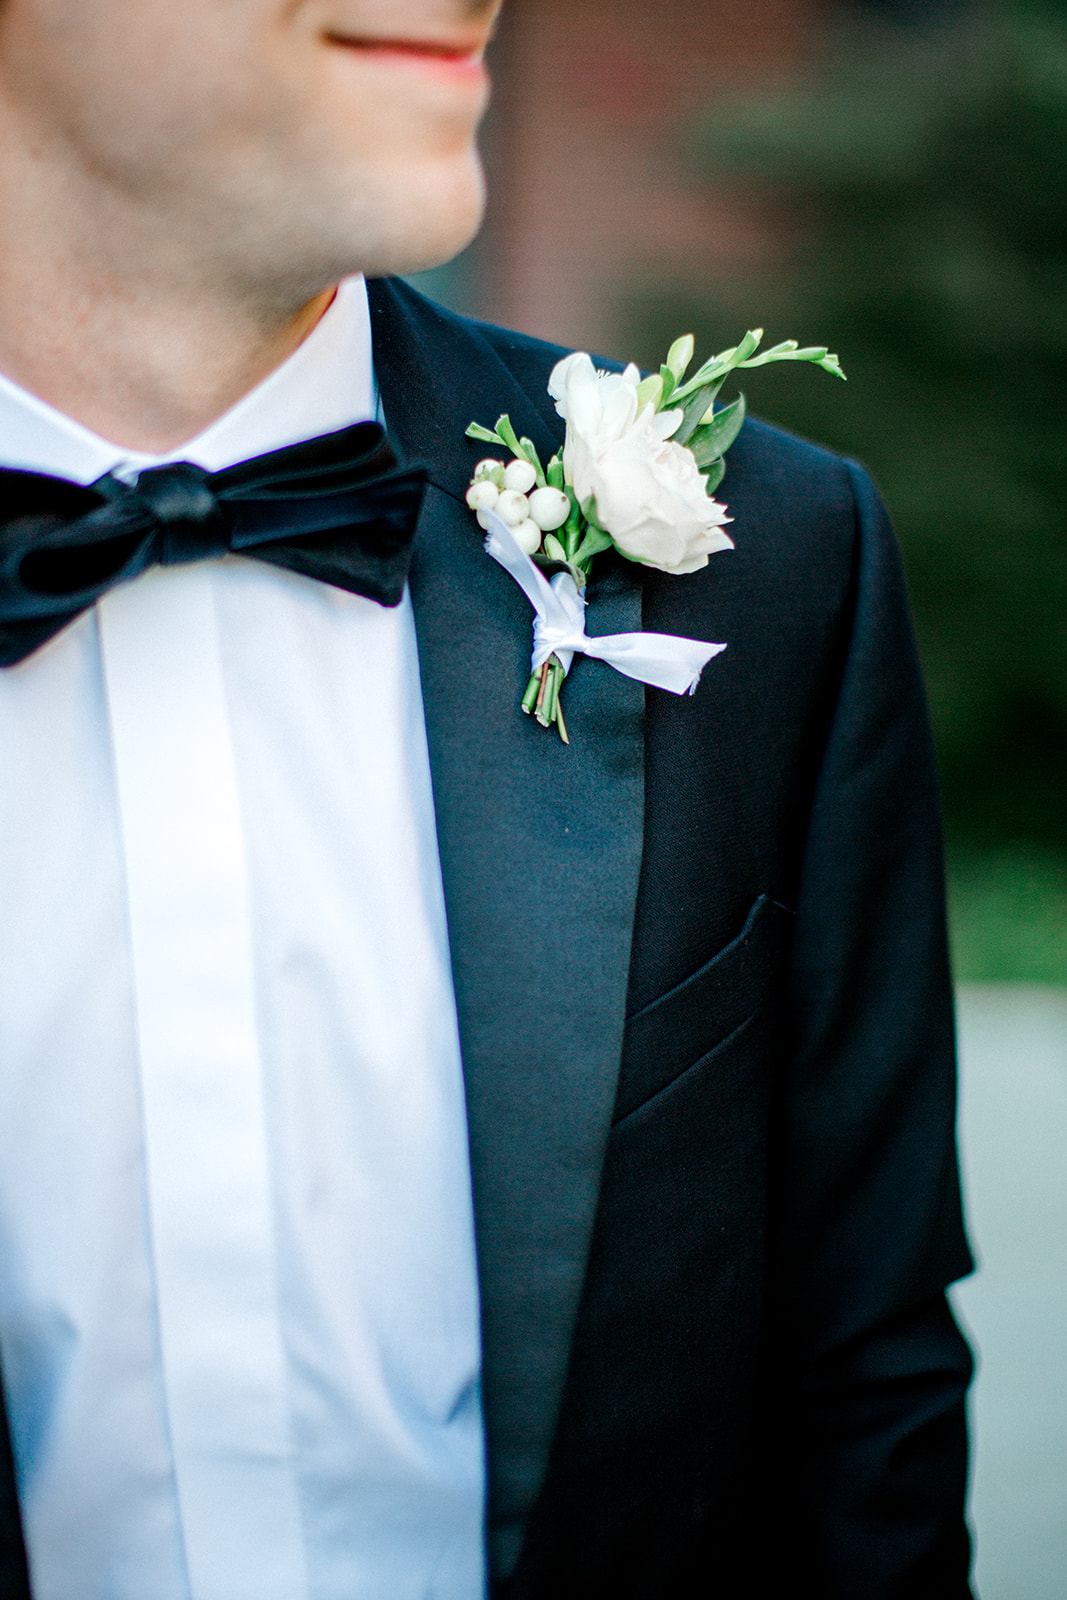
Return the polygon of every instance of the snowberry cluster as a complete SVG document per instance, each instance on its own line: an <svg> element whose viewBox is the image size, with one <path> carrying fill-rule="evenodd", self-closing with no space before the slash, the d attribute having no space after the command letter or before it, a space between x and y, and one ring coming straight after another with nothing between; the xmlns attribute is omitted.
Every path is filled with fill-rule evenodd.
<svg viewBox="0 0 1067 1600"><path fill-rule="evenodd" d="M541 547L543 536L562 527L570 515L571 503L566 493L559 489L544 485L537 487L539 473L527 459L516 458L507 463L494 459L483 460L477 467L466 496L466 502L484 529L488 526L487 513L493 511L509 526L523 551L532 557Z"/></svg>

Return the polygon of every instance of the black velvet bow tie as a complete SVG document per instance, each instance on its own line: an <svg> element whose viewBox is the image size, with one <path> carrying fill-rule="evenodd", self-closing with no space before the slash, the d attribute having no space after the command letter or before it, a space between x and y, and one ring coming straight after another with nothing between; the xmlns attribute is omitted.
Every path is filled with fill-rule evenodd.
<svg viewBox="0 0 1067 1600"><path fill-rule="evenodd" d="M425 468L401 469L380 424L366 422L246 461L216 474L182 462L143 470L133 487L108 474L88 488L42 474L0 469L0 667L23 660L116 584L135 577L153 564L171 565L232 553L252 556L393 607L400 602L409 566L414 532L426 485Z"/></svg>

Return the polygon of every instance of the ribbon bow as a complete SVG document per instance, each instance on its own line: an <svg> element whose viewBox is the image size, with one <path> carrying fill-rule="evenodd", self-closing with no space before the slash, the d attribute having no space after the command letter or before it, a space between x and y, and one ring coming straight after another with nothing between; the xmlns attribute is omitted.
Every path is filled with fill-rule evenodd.
<svg viewBox="0 0 1067 1600"><path fill-rule="evenodd" d="M550 582L529 555L521 549L510 527L494 511L486 514L489 527L484 549L518 582L536 612L531 670L536 671L554 654L567 674L575 654L583 654L603 661L628 677L679 695L694 693L706 662L726 649L726 645L651 632L633 632L591 637L585 633L584 619L586 603L569 572L556 573Z"/></svg>
<svg viewBox="0 0 1067 1600"><path fill-rule="evenodd" d="M255 557L393 607L400 602L410 563L412 541L426 485L425 468L400 469L383 429L377 422L362 423L263 455L214 474L185 462L145 469L131 486L109 473L87 488L48 475L0 469L0 667L23 660L118 583L132 579L154 564L170 565L231 553Z"/></svg>

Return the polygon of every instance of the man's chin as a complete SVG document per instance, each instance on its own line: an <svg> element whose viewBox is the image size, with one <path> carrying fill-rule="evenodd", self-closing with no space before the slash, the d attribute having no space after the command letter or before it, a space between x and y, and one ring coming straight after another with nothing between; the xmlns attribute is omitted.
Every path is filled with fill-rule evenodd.
<svg viewBox="0 0 1067 1600"><path fill-rule="evenodd" d="M439 190L434 198L436 203L427 202L420 208L415 199L405 215L397 218L395 228L382 228L374 244L365 248L359 269L369 276L403 275L425 271L446 264L463 251L476 237L483 219L485 199L479 171L479 180L476 187L455 197L455 204L442 206Z"/></svg>
<svg viewBox="0 0 1067 1600"><path fill-rule="evenodd" d="M481 168L476 156L465 163L411 163L386 173L346 172L338 162L327 187L312 182L291 181L274 212L274 227L264 226L262 207L250 208L239 229L230 229L230 259L233 281L246 282L271 305L280 302L303 306L343 278L362 272L367 278L406 275L442 266L461 252L477 235L484 213L485 192Z"/></svg>

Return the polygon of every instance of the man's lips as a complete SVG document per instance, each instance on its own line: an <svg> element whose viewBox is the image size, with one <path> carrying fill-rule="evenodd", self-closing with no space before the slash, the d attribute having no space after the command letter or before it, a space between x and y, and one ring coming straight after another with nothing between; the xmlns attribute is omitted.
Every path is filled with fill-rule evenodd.
<svg viewBox="0 0 1067 1600"><path fill-rule="evenodd" d="M332 33L327 36L330 42L371 59L377 58L384 62L406 63L478 78L484 75L484 60L485 40L453 42L395 39L367 38Z"/></svg>

